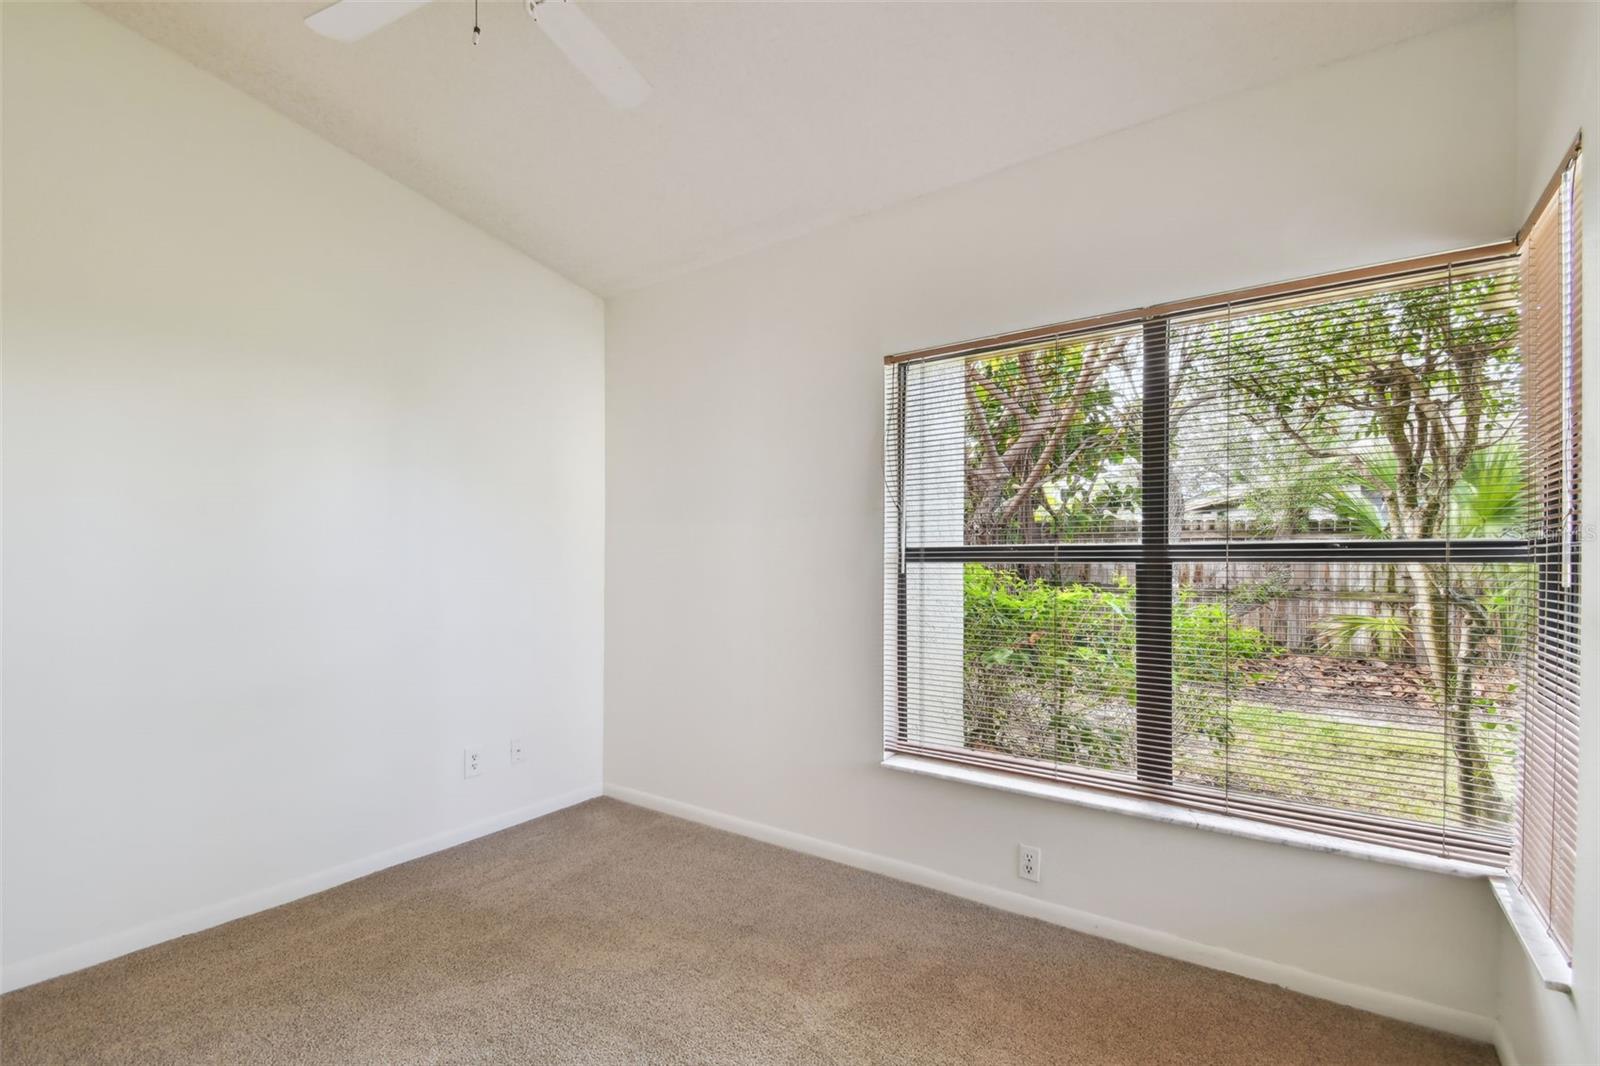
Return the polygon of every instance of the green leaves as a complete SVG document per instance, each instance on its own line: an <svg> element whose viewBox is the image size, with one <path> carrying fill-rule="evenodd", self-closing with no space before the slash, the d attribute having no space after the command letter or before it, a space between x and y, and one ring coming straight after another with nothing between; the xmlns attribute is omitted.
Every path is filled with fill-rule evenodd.
<svg viewBox="0 0 1600 1066"><path fill-rule="evenodd" d="M1361 644L1370 643L1380 658L1393 658L1411 637L1411 622L1407 615L1384 614L1378 615L1344 614L1325 619L1319 627L1330 646L1335 650L1347 653L1358 649Z"/></svg>
<svg viewBox="0 0 1600 1066"><path fill-rule="evenodd" d="M1229 513L1234 535L1284 536L1302 533L1311 519L1337 518L1359 536L1425 540L1447 536L1497 536L1522 523L1515 504L1522 490L1520 436L1523 407L1516 275L1501 271L1427 279L1414 284L1279 305L1181 327L1178 336L1185 378L1175 384L1179 407L1203 420L1189 430L1197 447L1214 449L1219 470L1189 472L1225 482L1228 494L1242 503Z"/></svg>
<svg viewBox="0 0 1600 1066"><path fill-rule="evenodd" d="M964 571L966 675L969 721L992 733L995 720L1017 721L1031 713L1046 716L1061 759L1091 766L1126 766L1131 732L1115 711L1131 708L1136 688L1133 586L1124 576L1107 586L1082 583L1059 585L980 564L966 564ZM1174 677L1180 696L1180 721L1219 744L1228 741L1225 701L1194 686L1245 688L1262 675L1250 670L1251 663L1276 655L1279 649L1257 628L1241 624L1222 602L1201 600L1186 588L1179 593L1174 608ZM1195 701L1210 701L1210 712Z"/></svg>
<svg viewBox="0 0 1600 1066"><path fill-rule="evenodd" d="M1451 536L1463 537L1510 538L1525 535L1527 517L1527 486L1525 461L1520 447L1512 442L1493 444L1472 454L1452 495Z"/></svg>
<svg viewBox="0 0 1600 1066"><path fill-rule="evenodd" d="M1013 351L972 362L966 365L966 531L968 543L1004 543L1066 538L1138 516L1139 402L1132 372L1137 362L1137 345L1132 333L1115 331L1090 338Z"/></svg>

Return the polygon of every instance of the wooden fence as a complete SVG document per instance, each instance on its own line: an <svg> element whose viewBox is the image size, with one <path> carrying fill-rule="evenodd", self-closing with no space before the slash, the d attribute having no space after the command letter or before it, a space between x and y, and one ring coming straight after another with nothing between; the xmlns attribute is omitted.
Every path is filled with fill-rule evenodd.
<svg viewBox="0 0 1600 1066"><path fill-rule="evenodd" d="M1175 566L1176 584L1201 600L1227 601L1239 622L1258 628L1276 643L1292 651L1326 651L1331 623L1343 616L1403 616L1412 599L1409 580L1397 564L1370 562L1190 562ZM1114 584L1119 577L1132 579L1132 564L1095 562L1049 567L1051 579L1065 583ZM1220 540L1227 536L1227 524L1214 516L1189 516L1179 526L1179 539ZM1323 540L1355 535L1355 531L1342 521L1310 521L1303 530L1283 539L1296 540ZM1379 651L1370 635L1358 635L1349 648L1352 655L1375 655ZM1137 537L1137 526L1103 531L1110 540L1115 534ZM1401 651L1406 658L1413 654L1408 646Z"/></svg>

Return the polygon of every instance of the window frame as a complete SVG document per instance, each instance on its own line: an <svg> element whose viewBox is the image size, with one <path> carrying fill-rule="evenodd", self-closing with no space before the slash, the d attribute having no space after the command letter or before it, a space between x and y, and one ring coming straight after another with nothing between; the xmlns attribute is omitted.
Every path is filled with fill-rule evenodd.
<svg viewBox="0 0 1600 1066"><path fill-rule="evenodd" d="M1179 783L1173 773L1173 614L1176 564L1193 561L1374 562L1537 563L1536 543L1528 539L1440 540L1262 540L1190 541L1173 539L1167 505L1171 461L1169 344L1175 319L1214 308L1241 310L1287 296L1332 293L1359 282L1392 280L1517 257L1518 241L1507 242L1155 306L887 357L890 422L885 442L895 484L887 485L894 501L905 499L906 405L910 364L934 361L970 360L1018 346L1063 341L1124 325L1142 329L1141 516L1139 541L907 546L904 509L896 505L898 529L892 531L896 552L894 733L885 717L885 758L915 757L1052 782L1332 838L1361 842L1365 847L1412 852L1492 872L1506 869L1514 846L1515 822L1502 833L1431 824ZM1136 619L1134 769L1132 775L924 743L911 737L907 696L909 652L908 567L921 563L1123 563L1134 569Z"/></svg>

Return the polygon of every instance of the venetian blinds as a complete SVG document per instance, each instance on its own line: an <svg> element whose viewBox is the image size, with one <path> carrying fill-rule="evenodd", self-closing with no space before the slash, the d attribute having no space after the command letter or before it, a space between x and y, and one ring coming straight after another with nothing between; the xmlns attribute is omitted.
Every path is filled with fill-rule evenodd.
<svg viewBox="0 0 1600 1066"><path fill-rule="evenodd" d="M1574 152L1561 170L1543 207L1537 212L1523 240L1523 346L1531 427L1529 475L1533 490L1534 564L1537 576L1537 620L1534 650L1529 662L1529 696L1523 747L1523 788L1513 869L1524 894L1541 911L1555 939L1571 955L1578 808L1579 644L1578 578L1581 538L1579 413L1581 409L1581 273L1578 239L1581 232L1580 157Z"/></svg>
<svg viewBox="0 0 1600 1066"><path fill-rule="evenodd" d="M1198 300L891 362L886 369L886 750L972 764L1474 862L1503 865L1511 847L1537 582L1529 409L1523 386L1518 261L1502 246L1226 299Z"/></svg>

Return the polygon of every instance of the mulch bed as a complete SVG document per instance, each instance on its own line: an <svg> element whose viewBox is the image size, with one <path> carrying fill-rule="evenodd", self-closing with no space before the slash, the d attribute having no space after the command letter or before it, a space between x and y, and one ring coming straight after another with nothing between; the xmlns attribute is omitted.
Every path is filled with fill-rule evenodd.
<svg viewBox="0 0 1600 1066"><path fill-rule="evenodd" d="M1413 717L1419 712L1437 712L1437 706L1426 670L1416 663L1319 655L1289 654L1251 662L1245 666L1246 672L1263 676L1246 689L1251 700L1312 711L1356 706L1365 714ZM1490 698L1503 708L1509 705L1517 675L1514 669L1499 667L1477 671L1477 695Z"/></svg>

